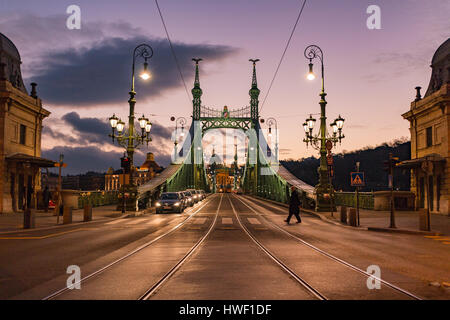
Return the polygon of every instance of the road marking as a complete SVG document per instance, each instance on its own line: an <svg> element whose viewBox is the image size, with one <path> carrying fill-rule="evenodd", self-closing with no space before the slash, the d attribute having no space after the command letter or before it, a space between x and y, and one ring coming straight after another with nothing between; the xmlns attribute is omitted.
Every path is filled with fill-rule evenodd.
<svg viewBox="0 0 450 320"><path fill-rule="evenodd" d="M227 217L223 217L222 220L222 224L233 224L233 222L232 218Z"/></svg>
<svg viewBox="0 0 450 320"><path fill-rule="evenodd" d="M158 224L164 221L164 219L153 219L155 220L151 220L146 223L146 225Z"/></svg>
<svg viewBox="0 0 450 320"><path fill-rule="evenodd" d="M439 241L450 241L450 238L435 238L432 240Z"/></svg>
<svg viewBox="0 0 450 320"><path fill-rule="evenodd" d="M44 239L57 236L74 232L78 231L87 230L94 230L94 228L79 228L77 229L71 230L57 233L45 235L44 236L24 237L0 237L0 240L27 240L40 239Z"/></svg>
<svg viewBox="0 0 450 320"><path fill-rule="evenodd" d="M441 242L444 244L449 245L450 243L450 242Z"/></svg>
<svg viewBox="0 0 450 320"><path fill-rule="evenodd" d="M107 225L111 225L116 224L122 222L124 222L124 219L119 219L105 223Z"/></svg>
<svg viewBox="0 0 450 320"><path fill-rule="evenodd" d="M206 222L207 218L195 218L194 220L194 224L204 224Z"/></svg>
<svg viewBox="0 0 450 320"><path fill-rule="evenodd" d="M431 239L435 238L439 238L442 236L423 236L426 238L431 238Z"/></svg>
<svg viewBox="0 0 450 320"><path fill-rule="evenodd" d="M260 225L262 223L256 218L247 218L248 221L252 224L256 225Z"/></svg>

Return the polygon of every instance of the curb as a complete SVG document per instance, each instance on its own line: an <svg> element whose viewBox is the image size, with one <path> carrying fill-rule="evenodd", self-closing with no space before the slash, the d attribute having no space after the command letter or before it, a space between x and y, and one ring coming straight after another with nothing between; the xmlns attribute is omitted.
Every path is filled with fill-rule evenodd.
<svg viewBox="0 0 450 320"><path fill-rule="evenodd" d="M62 227L77 226L83 224L89 224L97 222L101 222L104 220L111 219L113 220L123 218L121 215L120 217L114 218L104 217L89 221L80 221L74 222L67 224L56 224L51 226L32 228L26 229L22 228L17 230L5 231L1 232L0 230L0 235L20 233L34 231L43 231L56 229Z"/></svg>
<svg viewBox="0 0 450 320"><path fill-rule="evenodd" d="M443 235L442 233L430 231L423 231L404 229L394 229L390 228L374 227L367 227L368 231L384 232L391 233L399 233L408 234L423 235L438 236Z"/></svg>
<svg viewBox="0 0 450 320"><path fill-rule="evenodd" d="M137 211L132 213L126 214L122 217L124 218L128 218L137 217L145 214L146 213L145 210L140 210L142 211Z"/></svg>

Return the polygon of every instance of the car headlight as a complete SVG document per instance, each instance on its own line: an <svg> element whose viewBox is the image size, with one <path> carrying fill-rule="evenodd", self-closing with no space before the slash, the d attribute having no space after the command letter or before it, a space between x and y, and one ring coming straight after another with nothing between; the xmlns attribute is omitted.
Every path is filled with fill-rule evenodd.
<svg viewBox="0 0 450 320"><path fill-rule="evenodd" d="M195 200L197 197L197 195L192 196L194 197Z"/></svg>
<svg viewBox="0 0 450 320"><path fill-rule="evenodd" d="M178 206L180 205L180 202L177 202L173 205Z"/></svg>
<svg viewBox="0 0 450 320"><path fill-rule="evenodd" d="M159 207L161 206L161 203L157 202L156 201L156 206Z"/></svg>

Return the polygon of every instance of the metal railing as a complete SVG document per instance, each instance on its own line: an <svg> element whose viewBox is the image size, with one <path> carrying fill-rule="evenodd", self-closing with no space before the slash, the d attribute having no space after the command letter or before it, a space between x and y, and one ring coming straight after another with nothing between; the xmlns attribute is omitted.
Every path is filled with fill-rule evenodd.
<svg viewBox="0 0 450 320"><path fill-rule="evenodd" d="M335 192L335 200L336 206L356 207L356 192ZM359 207L363 209L374 210L374 196L373 192L359 192Z"/></svg>
<svg viewBox="0 0 450 320"><path fill-rule="evenodd" d="M231 118L250 118L251 116L251 108L248 106L237 109L233 109L228 111L228 117ZM202 106L200 110L200 117L205 118L213 118L222 117L223 115L223 110L220 110L204 106Z"/></svg>
<svg viewBox="0 0 450 320"><path fill-rule="evenodd" d="M114 204L118 204L118 199L119 191L81 191L78 200L78 207L79 209L83 208L87 203L95 207Z"/></svg>

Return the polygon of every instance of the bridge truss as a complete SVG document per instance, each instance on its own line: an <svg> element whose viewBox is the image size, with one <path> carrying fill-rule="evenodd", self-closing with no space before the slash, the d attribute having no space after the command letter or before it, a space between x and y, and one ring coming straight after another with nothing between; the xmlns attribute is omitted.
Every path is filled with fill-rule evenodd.
<svg viewBox="0 0 450 320"><path fill-rule="evenodd" d="M195 75L194 86L192 90L193 100L193 107L192 122L187 136L180 150L175 149L172 164L160 174L145 184L138 187L138 198L148 204L152 199L156 199L161 192L172 191L179 191L187 189L201 189L211 192L211 183L207 176L203 154L202 139L207 130L227 128L243 130L248 138L248 144L246 156L246 162L240 186L244 193L250 194L281 202L287 202L290 195L290 186L296 187L304 199L314 200L314 187L308 185L295 177L286 169L278 164L278 158L274 159L268 151L268 146L260 127L259 118L259 98L260 91L257 86L256 69L256 60L251 60L253 64L252 84L249 91L250 99L250 105L239 109L229 110L226 106L221 110L200 105L203 92L200 86L199 73L199 59L193 59L195 63Z"/></svg>

